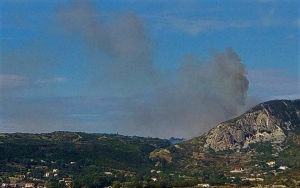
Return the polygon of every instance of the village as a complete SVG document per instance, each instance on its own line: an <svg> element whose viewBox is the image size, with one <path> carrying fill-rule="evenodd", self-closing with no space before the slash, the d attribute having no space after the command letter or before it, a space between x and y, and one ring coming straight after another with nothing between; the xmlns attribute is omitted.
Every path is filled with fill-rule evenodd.
<svg viewBox="0 0 300 188"><path fill-rule="evenodd" d="M45 165L33 165L27 169L26 173L14 172L9 173L1 172L0 180L2 188L13 188L17 187L22 188L37 188L58 187L56 186L69 188L74 187L73 179L71 174L66 174L65 170L62 171L58 168L52 168ZM234 186L239 184L246 186L255 185L259 185L264 182L266 176L271 174L275 176L280 173L289 169L289 167L284 165L277 166L275 161L270 161L260 164L255 164L254 167L256 169L262 169L263 165L267 165L265 166L270 171L261 171L263 170L255 171L252 169L240 167L236 167L231 170L224 177L230 180L223 186L229 185ZM164 177L169 176L172 180L179 179L183 179L188 180L194 178L189 175L173 173L165 174L158 168L154 169L151 169L149 173L149 181L156 182L163 181ZM117 178L120 174L121 171L125 177L135 178L136 174L134 173L123 171L111 170L113 171L102 171L103 176L108 178L112 177ZM203 178L198 177L198 179L204 181L201 183L197 183L196 187L214 187L214 185L205 182ZM63 165L70 167L77 165L77 162L72 161L68 164ZM45 161L41 159L40 164L49 164ZM55 161L50 161L50 164L55 164L58 162ZM119 187L112 184L106 187ZM277 187L285 187L285 185L277 185Z"/></svg>

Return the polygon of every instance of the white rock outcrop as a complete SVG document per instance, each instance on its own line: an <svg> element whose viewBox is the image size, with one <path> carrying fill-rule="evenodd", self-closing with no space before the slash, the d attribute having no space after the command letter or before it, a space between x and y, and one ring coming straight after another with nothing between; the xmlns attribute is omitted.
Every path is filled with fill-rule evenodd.
<svg viewBox="0 0 300 188"><path fill-rule="evenodd" d="M251 143L265 142L269 141L273 144L280 144L285 140L287 132L297 127L300 127L300 101L298 100L291 101L287 100L280 100L276 101L271 101L264 103L258 105L250 110L244 114L236 118L222 123L217 126L211 130L205 135L206 139L205 148L210 148L215 151L230 150L237 150L244 149L248 148Z"/></svg>

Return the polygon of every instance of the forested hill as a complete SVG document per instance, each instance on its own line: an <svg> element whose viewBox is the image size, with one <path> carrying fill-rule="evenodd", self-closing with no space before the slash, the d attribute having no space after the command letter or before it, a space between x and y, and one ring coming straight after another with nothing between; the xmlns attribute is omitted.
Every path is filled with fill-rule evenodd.
<svg viewBox="0 0 300 188"><path fill-rule="evenodd" d="M52 133L39 134L17 133L0 135L0 149L1 153L0 158L1 163L0 170L0 176L5 177L14 174L29 174L28 176L32 178L41 179L44 177L46 172L52 169L60 169L60 171L55 179L59 180L65 177L84 177L90 175L102 173L107 171L116 173L121 172L124 174L150 172L150 167L155 165L153 161L149 159L150 152L158 148L162 148L170 146L170 141L156 138L146 138L134 136L124 136L116 134L93 134L74 132L54 132Z"/></svg>
<svg viewBox="0 0 300 188"><path fill-rule="evenodd" d="M133 170L140 169L141 164L144 168L152 162L148 160L150 152L158 148L166 147L170 145L169 141L156 138L147 138L132 136L132 137L115 134L93 134L69 132L53 132L55 133L39 134L29 134L23 133L5 134L1 134L0 140L1 144L0 145L1 154L0 159L3 161L10 162L23 163L31 159L38 165L41 161L51 162L52 161L64 161L64 163L69 163L73 161L80 162L83 164L94 163L95 165L107 167L111 168Z"/></svg>

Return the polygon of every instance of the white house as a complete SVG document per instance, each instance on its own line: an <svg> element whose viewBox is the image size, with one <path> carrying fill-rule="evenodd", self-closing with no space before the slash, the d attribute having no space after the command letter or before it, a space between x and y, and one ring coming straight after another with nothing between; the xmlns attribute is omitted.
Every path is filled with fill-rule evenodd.
<svg viewBox="0 0 300 188"><path fill-rule="evenodd" d="M246 180L251 181L264 181L264 179L262 178L246 178L241 181L244 181Z"/></svg>
<svg viewBox="0 0 300 188"><path fill-rule="evenodd" d="M288 169L288 167L286 166L281 166L277 169L284 170Z"/></svg>
<svg viewBox="0 0 300 188"><path fill-rule="evenodd" d="M108 172L104 172L104 174L108 175L112 175L112 172L106 171Z"/></svg>
<svg viewBox="0 0 300 188"><path fill-rule="evenodd" d="M34 188L34 183L25 183L25 188Z"/></svg>
<svg viewBox="0 0 300 188"><path fill-rule="evenodd" d="M244 169L239 167L240 168L236 168L233 170L229 172L233 173L240 173L244 171Z"/></svg>
<svg viewBox="0 0 300 188"><path fill-rule="evenodd" d="M53 169L53 173L58 172L60 170L56 169Z"/></svg>
<svg viewBox="0 0 300 188"><path fill-rule="evenodd" d="M267 165L272 167L277 163L274 161L271 161L267 162Z"/></svg>
<svg viewBox="0 0 300 188"><path fill-rule="evenodd" d="M203 187L210 187L210 185L205 183L201 183L203 184L199 184L196 186Z"/></svg>

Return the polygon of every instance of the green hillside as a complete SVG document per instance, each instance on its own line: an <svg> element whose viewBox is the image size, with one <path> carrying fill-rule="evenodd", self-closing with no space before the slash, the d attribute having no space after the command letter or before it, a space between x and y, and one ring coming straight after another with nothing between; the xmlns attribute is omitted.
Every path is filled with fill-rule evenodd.
<svg viewBox="0 0 300 188"><path fill-rule="evenodd" d="M94 134L67 132L56 132L44 134L29 134L23 133L5 134L1 134L0 139L0 149L1 153L0 158L0 174L3 183L9 176L21 175L26 174L27 181L32 181L36 179L50 183L53 182L59 182L59 180L70 176L78 184L92 184L100 186L103 185L110 185L115 180L126 180L125 175L132 176L139 174L145 174L149 172L151 167L155 165L153 161L149 158L149 153L158 148L168 147L170 144L168 140L153 138L147 138L132 136L124 136L116 134ZM59 173L54 177L54 173L51 173L51 179L44 177L46 172L55 169L59 169ZM111 173L115 175L124 176L121 178L117 178L108 175Z"/></svg>

